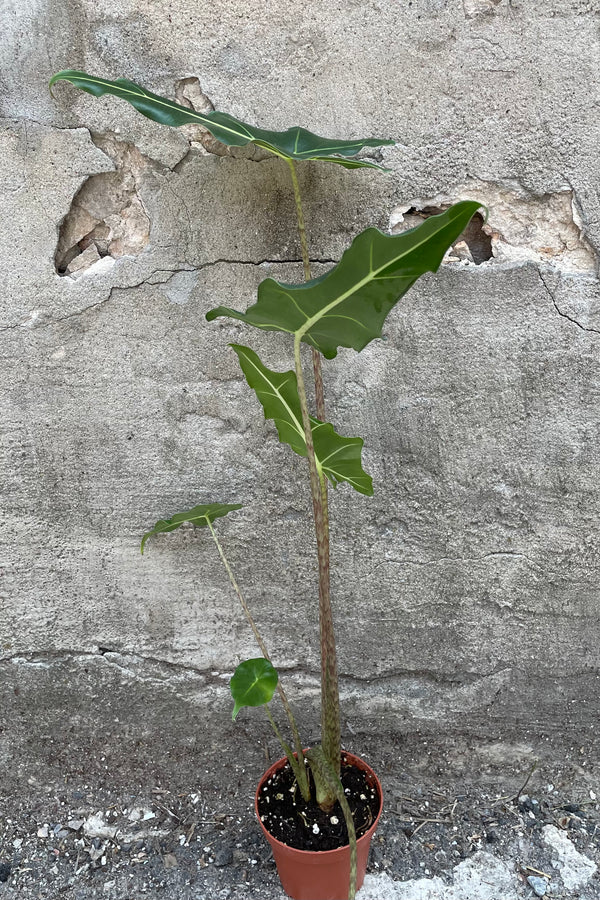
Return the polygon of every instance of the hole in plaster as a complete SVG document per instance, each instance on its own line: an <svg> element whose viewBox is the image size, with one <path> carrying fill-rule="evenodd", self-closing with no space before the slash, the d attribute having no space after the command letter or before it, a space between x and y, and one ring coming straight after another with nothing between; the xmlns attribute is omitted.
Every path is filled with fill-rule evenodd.
<svg viewBox="0 0 600 900"><path fill-rule="evenodd" d="M491 13L499 6L502 0L463 0L463 5L465 16L468 20L474 18Z"/></svg>
<svg viewBox="0 0 600 900"><path fill-rule="evenodd" d="M445 262L477 265L492 258L499 263L521 264L531 261L537 264L547 264L572 272L595 272L597 265L596 253L585 236L583 217L572 188L544 193L534 193L515 181L499 183L470 179L466 183L453 188L451 192L416 201L396 208L390 216L390 231L397 233L419 224L430 215L439 213L458 201L476 199L487 206L489 212L488 221L484 224L481 214L477 213L470 225L446 255Z"/></svg>
<svg viewBox="0 0 600 900"><path fill-rule="evenodd" d="M103 258L139 254L149 242L150 221L139 194L139 188L144 176L153 165L134 145L118 140L113 134L93 135L94 143L111 158L115 166L114 171L90 176L73 199L70 210L61 224L55 258L56 271L60 275L79 275Z"/></svg>
<svg viewBox="0 0 600 900"><path fill-rule="evenodd" d="M207 130L198 124L187 124L179 128L189 141L191 146L197 149L201 148L208 153L220 156L249 159L256 161L273 158L270 152L251 144L240 147L228 146L220 142ZM188 77L177 81L176 86L176 101L182 105L201 113L208 113L215 110L214 104L203 90L198 77Z"/></svg>
<svg viewBox="0 0 600 900"><path fill-rule="evenodd" d="M446 257L447 262L461 261L478 265L494 257L491 237L484 229L484 218L480 213L476 213L465 230L453 244ZM392 233L397 233L416 227L429 217L440 214L448 208L448 204L443 206L426 205L421 208L411 207L404 212L397 211L392 229Z"/></svg>
<svg viewBox="0 0 600 900"><path fill-rule="evenodd" d="M176 99L179 104L200 113L211 113L215 108L211 100L203 91L198 77L189 77L179 80L176 84ZM208 152L220 156L229 155L227 146L216 140L207 129L198 124L187 124L180 127L181 132L185 135L192 146L199 145Z"/></svg>

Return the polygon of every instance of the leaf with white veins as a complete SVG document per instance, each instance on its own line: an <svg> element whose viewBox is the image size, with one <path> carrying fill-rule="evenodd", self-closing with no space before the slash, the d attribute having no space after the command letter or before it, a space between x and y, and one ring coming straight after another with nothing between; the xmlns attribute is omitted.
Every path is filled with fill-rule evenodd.
<svg viewBox="0 0 600 900"><path fill-rule="evenodd" d="M231 504L214 503L199 505L188 511L175 514L172 518L167 520L163 519L158 521L151 530L144 534L141 544L142 555L146 541L153 535L174 531L188 521L198 527L204 527L213 522L216 518L227 515L231 511L242 508L242 504Z"/></svg>
<svg viewBox="0 0 600 900"><path fill-rule="evenodd" d="M278 682L278 673L269 661L264 658L253 658L239 664L230 680L230 689L234 702L234 708L231 719L235 720L240 710L245 707L256 707L266 705L272 698Z"/></svg>
<svg viewBox="0 0 600 900"><path fill-rule="evenodd" d="M286 443L300 456L307 455L300 403L295 372L291 370L281 373L275 372L265 367L255 352L249 348L238 344L231 344L238 357L243 372L249 385L255 391L264 411L265 417L273 419L281 442ZM314 417L310 417L317 466L335 486L342 481L346 481L360 493L371 496L373 492L372 479L362 468L361 459L363 439L358 437L348 438L339 435L330 423L323 423Z"/></svg>
<svg viewBox="0 0 600 900"><path fill-rule="evenodd" d="M257 302L244 312L221 306L209 311L205 317L210 321L219 316L233 317L261 329L286 332L315 347L327 358L334 358L340 345L361 351L373 339L380 337L385 319L392 308L422 274L429 271L437 271L447 250L458 237L481 205L478 201L461 201L439 215L430 217L417 227L398 235L387 235L372 227L358 235L336 266L323 276L301 284L292 285L279 283L269 277L259 285Z"/></svg>
<svg viewBox="0 0 600 900"><path fill-rule="evenodd" d="M281 133L256 127L242 122L228 114L217 111L206 113L201 113L155 94L126 79L108 80L74 70L64 70L55 74L50 81L50 87L62 80L67 81L84 91L97 97L108 94L124 99L146 117L161 124L175 127L190 123L200 125L205 128L220 142L229 146L244 146L251 142L285 159L302 161L315 160L336 163L350 169L363 168L384 169L375 163L360 159L350 159L362 149L395 144L393 140L373 138L346 140L323 138L299 126L293 127Z"/></svg>

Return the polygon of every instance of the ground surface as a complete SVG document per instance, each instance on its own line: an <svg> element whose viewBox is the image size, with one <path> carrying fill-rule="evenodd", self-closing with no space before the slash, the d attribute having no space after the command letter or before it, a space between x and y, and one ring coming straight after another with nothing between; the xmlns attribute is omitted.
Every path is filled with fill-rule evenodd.
<svg viewBox="0 0 600 900"><path fill-rule="evenodd" d="M448 734L442 749L425 733L398 740L357 738L358 748L382 776L386 807L372 847L369 871L360 899L368 900L510 900L536 896L534 888L551 898L590 900L600 897L600 825L598 752L589 742L565 745L531 733L495 743ZM25 800L22 782L12 795L10 775L1 786L0 861L0 899L66 898L70 900L159 898L183 900L243 900L254 897L278 900L283 897L268 848L259 831L251 810L254 775L266 760L242 738L237 761L232 750L215 751L192 776L163 772L159 763L153 771L137 772L145 785L101 756L72 760L57 779L55 769L47 769L46 780L29 776L30 796Z"/></svg>

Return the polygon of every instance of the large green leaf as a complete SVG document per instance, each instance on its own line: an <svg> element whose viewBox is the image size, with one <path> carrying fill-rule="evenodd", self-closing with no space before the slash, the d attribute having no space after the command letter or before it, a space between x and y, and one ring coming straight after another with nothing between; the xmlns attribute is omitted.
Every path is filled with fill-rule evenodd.
<svg viewBox="0 0 600 900"><path fill-rule="evenodd" d="M389 236L372 227L358 235L336 266L323 276L301 284L289 285L266 279L259 286L257 303L244 312L221 306L209 311L206 316L209 321L219 316L234 317L261 329L287 332L314 346L327 358L334 358L340 345L360 351L372 340L380 336L385 318L396 303L423 273L438 270L446 250L459 236L480 206L477 201L461 201L439 215L428 218L416 228L398 235Z"/></svg>
<svg viewBox="0 0 600 900"><path fill-rule="evenodd" d="M187 521L199 527L205 527L216 518L227 515L231 511L242 508L242 504L230 504L212 503L199 505L188 511L175 514L171 519L158 521L151 530L144 534L141 544L141 551L143 555L145 542L153 535L174 531Z"/></svg>
<svg viewBox="0 0 600 900"><path fill-rule="evenodd" d="M281 373L275 372L264 366L255 352L249 348L238 344L231 344L237 355L248 384L253 388L263 407L265 417L274 420L281 442L285 442L299 455L306 456L307 452L296 375L292 370ZM347 438L338 434L331 424L322 422L310 416L312 434L317 466L335 486L342 481L349 482L359 493L373 495L372 479L361 466L362 437Z"/></svg>
<svg viewBox="0 0 600 900"><path fill-rule="evenodd" d="M219 141L229 146L242 146L252 143L286 159L301 160L321 160L336 163L348 168L368 167L378 169L383 168L367 160L347 159L366 147L377 147L394 144L393 140L371 138L351 140L342 140L323 138L300 127L293 127L283 132L270 131L246 124L225 113L220 112L200 113L155 94L126 79L111 81L73 70L64 70L54 75L50 81L50 88L58 81L64 80L97 97L106 94L111 94L127 101L145 116L164 125L175 126L192 123L202 125Z"/></svg>
<svg viewBox="0 0 600 900"><path fill-rule="evenodd" d="M240 710L244 707L256 707L264 705L271 701L278 682L278 673L269 661L263 658L255 658L243 662L236 669L230 681L230 688L234 703L234 708L231 719L235 720Z"/></svg>

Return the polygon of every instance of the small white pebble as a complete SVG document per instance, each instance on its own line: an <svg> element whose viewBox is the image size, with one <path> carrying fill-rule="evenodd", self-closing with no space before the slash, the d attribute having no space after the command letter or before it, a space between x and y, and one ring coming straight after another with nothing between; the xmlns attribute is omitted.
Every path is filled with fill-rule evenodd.
<svg viewBox="0 0 600 900"><path fill-rule="evenodd" d="M320 833L320 831L319 827L317 823L314 823L312 827L313 832L315 835Z"/></svg>
<svg viewBox="0 0 600 900"><path fill-rule="evenodd" d="M331 824L335 825L339 824L339 820L337 816L331 816L330 819Z"/></svg>
<svg viewBox="0 0 600 900"><path fill-rule="evenodd" d="M595 801L597 798L597 797L596 793L592 790L590 790L589 793L590 799Z"/></svg>
<svg viewBox="0 0 600 900"><path fill-rule="evenodd" d="M366 795L361 793L360 795L360 799L363 800L367 800Z"/></svg>
<svg viewBox="0 0 600 900"><path fill-rule="evenodd" d="M350 794L350 790L351 789L347 788L345 789L345 793L349 795Z"/></svg>

